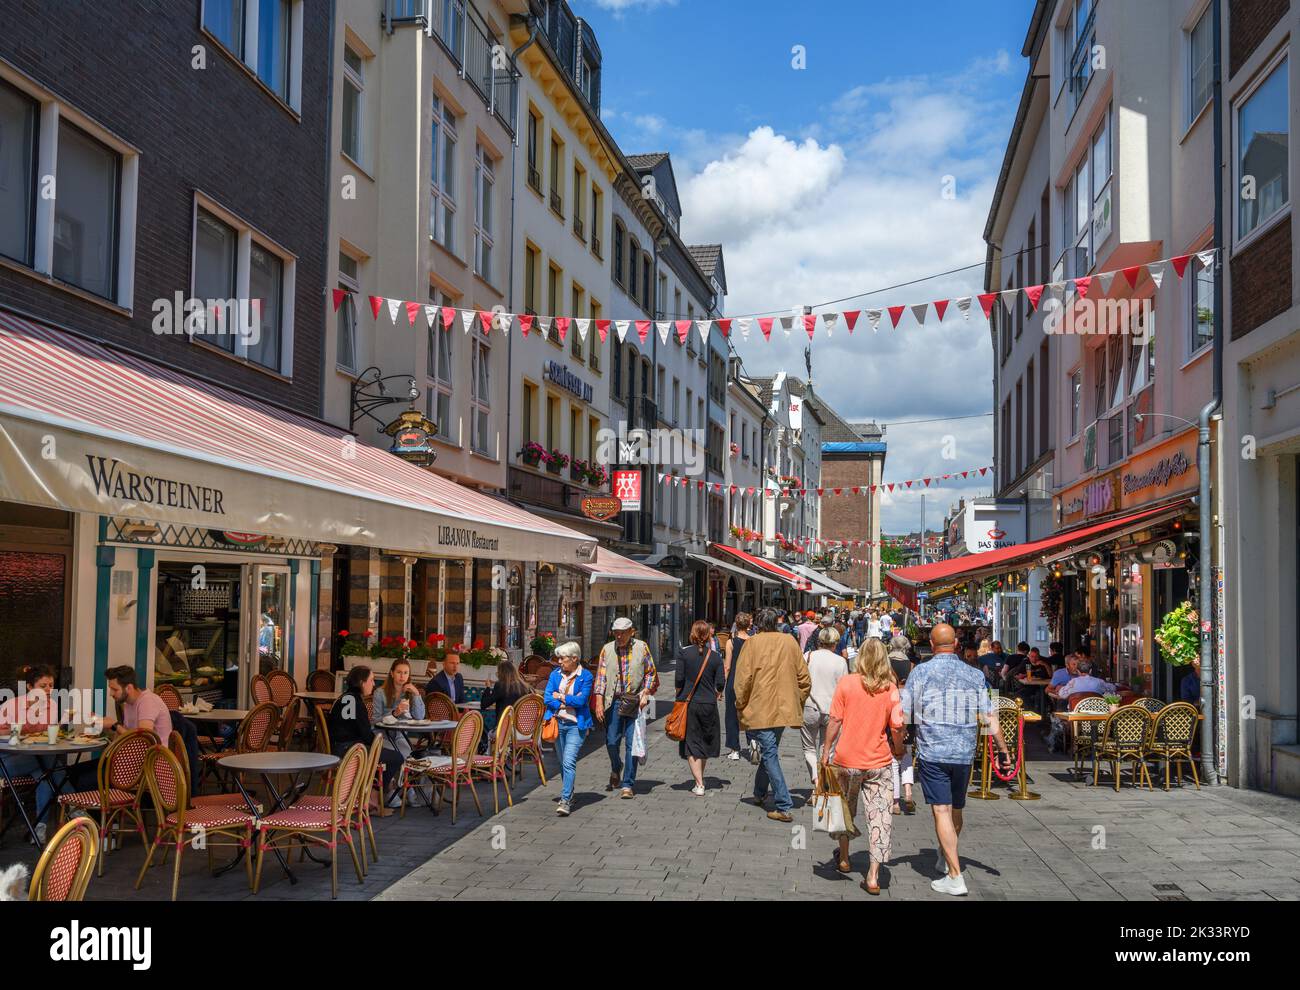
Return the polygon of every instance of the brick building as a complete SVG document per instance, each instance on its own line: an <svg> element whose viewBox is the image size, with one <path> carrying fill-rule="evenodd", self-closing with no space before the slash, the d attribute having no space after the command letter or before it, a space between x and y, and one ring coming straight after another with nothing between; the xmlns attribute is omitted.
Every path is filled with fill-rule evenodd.
<svg viewBox="0 0 1300 990"><path fill-rule="evenodd" d="M823 498L821 510L821 534L824 541L869 540L871 545L839 551L844 569L834 569L832 577L867 596L880 592L880 494L878 489L870 494L859 497L846 496ZM850 424L823 403L821 412L827 421L822 430L821 487L849 489L881 484L887 448L882 429L874 423Z"/></svg>

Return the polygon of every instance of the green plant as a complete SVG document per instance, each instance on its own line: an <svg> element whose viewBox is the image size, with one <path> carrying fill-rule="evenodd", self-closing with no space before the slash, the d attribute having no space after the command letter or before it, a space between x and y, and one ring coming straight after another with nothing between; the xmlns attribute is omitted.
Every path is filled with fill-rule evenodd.
<svg viewBox="0 0 1300 990"><path fill-rule="evenodd" d="M1102 699L1111 705L1117 705L1120 703L1121 699L1120 695L1116 694L1105 694Z"/></svg>
<svg viewBox="0 0 1300 990"><path fill-rule="evenodd" d="M373 635L373 631L362 634L354 634L342 629L338 634L341 641L339 652L341 656L371 656L371 649L367 640Z"/></svg>
<svg viewBox="0 0 1300 990"><path fill-rule="evenodd" d="M552 656L557 643L554 634L549 632L541 632L530 641L530 650L535 653L549 660Z"/></svg>
<svg viewBox="0 0 1300 990"><path fill-rule="evenodd" d="M1199 636L1199 617L1191 602L1185 602L1164 616L1154 636L1161 649L1164 660L1174 666L1183 666L1191 664L1199 658L1200 645Z"/></svg>
<svg viewBox="0 0 1300 990"><path fill-rule="evenodd" d="M459 656L462 663L472 668L477 669L487 664L497 664L509 657L505 652L495 647L477 647L460 651Z"/></svg>
<svg viewBox="0 0 1300 990"><path fill-rule="evenodd" d="M1047 620L1050 632L1054 636L1058 635L1060 622L1060 615L1062 604L1062 579L1050 571L1040 586L1040 615Z"/></svg>

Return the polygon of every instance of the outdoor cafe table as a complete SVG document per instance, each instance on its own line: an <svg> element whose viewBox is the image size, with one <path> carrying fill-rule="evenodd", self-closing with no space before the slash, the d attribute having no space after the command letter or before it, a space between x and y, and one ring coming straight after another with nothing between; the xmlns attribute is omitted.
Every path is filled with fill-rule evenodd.
<svg viewBox="0 0 1300 990"><path fill-rule="evenodd" d="M214 709L206 711L189 713L182 710L178 712L186 718L193 721L220 722L241 722L249 714L249 710L233 709Z"/></svg>
<svg viewBox="0 0 1300 990"><path fill-rule="evenodd" d="M61 739L54 744L48 743L47 737L43 733L38 742L21 742L16 746L10 745L6 738L0 744L0 772L13 797L33 842L38 845L35 823L39 822L66 782L76 761L66 762L54 759L37 780L37 784L49 783L54 795L45 807L37 807L35 821L29 816L24 804L14 788L14 779L7 765L6 756L24 755L41 758L79 755L97 752L108 745L108 739L91 742L79 742Z"/></svg>
<svg viewBox="0 0 1300 990"><path fill-rule="evenodd" d="M340 697L340 692L322 691L303 691L295 693L294 697L312 703L321 704L332 703Z"/></svg>
<svg viewBox="0 0 1300 990"><path fill-rule="evenodd" d="M481 703L478 701L466 701L454 703L458 709L467 710L481 710Z"/></svg>
<svg viewBox="0 0 1300 990"><path fill-rule="evenodd" d="M298 792L298 779L300 775L330 770L339 764L340 758L331 754L309 752L282 751L274 752L237 754L221 758L218 762L224 768L232 771L237 786L251 814L258 818L266 817L286 808L290 802L285 799L295 797ZM259 813L257 805L243 785L242 773L259 773L269 795L274 796L274 804L267 812ZM294 781L283 796L272 783L272 775L291 775ZM296 884L297 880L281 850L276 848L274 852L290 882ZM242 849L233 861L217 872L222 875L239 863L246 852ZM312 855L308 848L307 854Z"/></svg>

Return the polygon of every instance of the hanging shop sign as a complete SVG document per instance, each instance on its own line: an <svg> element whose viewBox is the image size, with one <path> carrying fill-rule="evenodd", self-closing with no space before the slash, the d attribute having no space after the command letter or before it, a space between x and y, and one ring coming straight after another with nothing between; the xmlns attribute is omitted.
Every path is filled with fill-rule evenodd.
<svg viewBox="0 0 1300 990"><path fill-rule="evenodd" d="M573 394L586 403L591 403L593 398L593 386L585 382L565 365L552 359L544 364L544 376L547 380Z"/></svg>
<svg viewBox="0 0 1300 990"><path fill-rule="evenodd" d="M436 458L436 453L430 445L430 440L437 432L437 425L414 409L408 409L401 413L398 418L385 427L385 432L393 438L393 444L389 447L389 452L417 466L424 467L430 466Z"/></svg>
<svg viewBox="0 0 1300 990"><path fill-rule="evenodd" d="M612 480L613 498L620 500L621 511L641 511L641 485L642 475L639 470L614 470L612 474Z"/></svg>
<svg viewBox="0 0 1300 990"><path fill-rule="evenodd" d="M589 518L599 521L607 521L617 516L623 507L621 499L609 496L590 496L582 498L580 505L582 513Z"/></svg>

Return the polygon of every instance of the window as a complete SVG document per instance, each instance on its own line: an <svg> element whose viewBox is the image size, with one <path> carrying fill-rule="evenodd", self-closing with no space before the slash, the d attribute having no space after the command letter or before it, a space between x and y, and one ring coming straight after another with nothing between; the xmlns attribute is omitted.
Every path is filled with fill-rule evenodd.
<svg viewBox="0 0 1300 990"><path fill-rule="evenodd" d="M1025 252L1027 259L1027 276L1028 280L1026 284L1031 286L1039 284L1037 265L1038 252L1034 249L1037 244L1036 236L1036 222L1032 219L1028 228ZM1025 296L1026 320L1033 316L1033 309L1027 296Z"/></svg>
<svg viewBox="0 0 1300 990"><path fill-rule="evenodd" d="M585 231L583 213L585 198L586 172L575 160L573 175L573 230L576 236L585 240Z"/></svg>
<svg viewBox="0 0 1300 990"><path fill-rule="evenodd" d="M538 312L538 276L540 264L540 251L530 244L526 244L525 253L524 292L525 314L536 316Z"/></svg>
<svg viewBox="0 0 1300 990"><path fill-rule="evenodd" d="M465 0L431 0L432 3L442 3L442 28L441 37L459 63L464 61L465 11Z"/></svg>
<svg viewBox="0 0 1300 990"><path fill-rule="evenodd" d="M569 312L575 320L583 311L585 292L578 283L574 282L571 285L571 299ZM568 331L570 339L571 354L576 361L582 362L584 353L583 342L577 330L576 325L571 324Z"/></svg>
<svg viewBox="0 0 1300 990"><path fill-rule="evenodd" d="M1070 438L1078 437L1080 432L1082 411L1081 407L1082 391L1082 370L1075 370L1070 377L1070 392L1071 402L1070 425Z"/></svg>
<svg viewBox="0 0 1300 990"><path fill-rule="evenodd" d="M1143 319L1140 326L1135 326L1130 336L1129 371L1129 396L1135 395L1154 381L1155 369L1155 335L1156 327L1153 312L1150 317Z"/></svg>
<svg viewBox="0 0 1300 990"><path fill-rule="evenodd" d="M291 60L295 47L301 50L303 23L302 0L203 0L202 22L204 29L260 79L280 99L295 109L300 109L301 66Z"/></svg>
<svg viewBox="0 0 1300 990"><path fill-rule="evenodd" d="M1106 348L1104 344L1095 351L1093 361L1094 366L1093 385L1094 390L1093 405L1093 418L1100 418L1108 408L1106 386L1106 377L1107 355Z"/></svg>
<svg viewBox="0 0 1300 990"><path fill-rule="evenodd" d="M600 421L594 417L590 417L588 423L588 449L587 458L589 462L593 467L597 466L597 453L598 439L600 432Z"/></svg>
<svg viewBox="0 0 1300 990"><path fill-rule="evenodd" d="M1207 7L1191 31L1187 32L1188 98L1185 124L1189 127L1209 101L1212 90L1212 43L1213 25L1211 19L1211 8Z"/></svg>
<svg viewBox="0 0 1300 990"><path fill-rule="evenodd" d="M667 275L660 273L658 279L657 309L656 318L663 318L662 309L667 298Z"/></svg>
<svg viewBox="0 0 1300 990"><path fill-rule="evenodd" d="M583 448L582 441L582 415L577 406L570 404L570 458L575 461L581 458Z"/></svg>
<svg viewBox="0 0 1300 990"><path fill-rule="evenodd" d="M456 117L436 95L433 100L431 162L430 237L451 251L455 251L454 224L456 208L455 192Z"/></svg>
<svg viewBox="0 0 1300 990"><path fill-rule="evenodd" d="M120 183L121 156L70 123L60 119L58 133L57 176L58 194L55 201L53 276L105 298L115 296L118 229L118 191Z"/></svg>
<svg viewBox="0 0 1300 990"><path fill-rule="evenodd" d="M530 187L540 195L542 191L542 180L540 168L539 149L539 135L541 127L540 117L530 108L528 112L527 133L527 180Z"/></svg>
<svg viewBox="0 0 1300 990"><path fill-rule="evenodd" d="M640 254L640 245L635 237L630 237L629 266L627 289L634 302L637 298L638 270Z"/></svg>
<svg viewBox="0 0 1300 990"><path fill-rule="evenodd" d="M559 419L560 413L560 400L557 396L548 395L546 401L547 408L546 431L546 446L548 451L559 449L560 441L559 435L560 427Z"/></svg>
<svg viewBox="0 0 1300 990"><path fill-rule="evenodd" d="M1021 337L1023 330L1025 311L1027 304L1026 298L1026 306L1016 305L1014 319L1016 340ZM1024 253L1018 251L1016 261L1016 285L1021 286L1025 284L1024 279Z"/></svg>
<svg viewBox="0 0 1300 990"><path fill-rule="evenodd" d="M1123 372L1123 352L1124 342L1119 334L1109 338L1107 344L1108 395L1109 399L1106 409L1114 408L1122 403L1125 396Z"/></svg>
<svg viewBox="0 0 1300 990"><path fill-rule="evenodd" d="M471 380L471 429L473 450L491 456L492 448L489 439L491 389L490 384L490 362L491 348L480 326L473 334Z"/></svg>
<svg viewBox="0 0 1300 990"><path fill-rule="evenodd" d="M674 427L677 426L679 419L680 395L680 380L674 377L672 389L671 423Z"/></svg>
<svg viewBox="0 0 1300 990"><path fill-rule="evenodd" d="M588 363L591 370L598 373L600 369L600 350L602 346L599 332L596 327L596 321L602 319L602 306L593 298L590 302L590 315L592 323L589 333L590 346Z"/></svg>
<svg viewBox="0 0 1300 990"><path fill-rule="evenodd" d="M283 324L285 280L284 264L281 258L254 242L249 248L249 291L254 320L260 320L260 334L250 335L245 356L255 363L277 370L282 367L281 352Z"/></svg>
<svg viewBox="0 0 1300 990"><path fill-rule="evenodd" d="M257 75L283 100L288 103L289 97L288 85L289 79L291 9L289 0L258 0L258 32Z"/></svg>
<svg viewBox="0 0 1300 990"><path fill-rule="evenodd" d="M522 443L526 444L536 440L535 427L535 408L537 397L537 387L531 383L523 382L523 408L522 431Z"/></svg>
<svg viewBox="0 0 1300 990"><path fill-rule="evenodd" d="M622 348L617 339L617 335L611 335L610 339L612 354L612 376L611 387L612 397L619 401L623 401L622 382Z"/></svg>
<svg viewBox="0 0 1300 990"><path fill-rule="evenodd" d="M474 187L475 193L474 242L474 270L486 281L492 281L493 217L492 203L494 179L494 162L482 145L476 145Z"/></svg>
<svg viewBox="0 0 1300 990"><path fill-rule="evenodd" d="M552 134L551 142L550 165L550 208L559 215L563 217L563 207L561 182L563 153L562 143Z"/></svg>
<svg viewBox="0 0 1300 990"><path fill-rule="evenodd" d="M666 371L661 365L657 370L657 380L656 403L662 415L663 408L666 403L667 398L666 387Z"/></svg>
<svg viewBox="0 0 1300 990"><path fill-rule="evenodd" d="M554 326L554 316L560 313L560 308L562 304L560 294L562 290L563 279L562 271L552 264L548 269L547 294L548 317L551 321L548 334L549 339L557 343L560 342L558 332Z"/></svg>
<svg viewBox="0 0 1300 990"><path fill-rule="evenodd" d="M1289 136L1288 63L1284 56L1264 80L1243 101L1237 109L1235 134L1237 171L1237 238L1244 238L1281 210L1289 201L1288 177L1289 165Z"/></svg>
<svg viewBox="0 0 1300 990"><path fill-rule="evenodd" d="M0 254L28 266L33 266L35 218L35 180L37 157L38 104L0 81Z"/></svg>
<svg viewBox="0 0 1300 990"><path fill-rule="evenodd" d="M1111 174L1112 165L1111 138L1111 110L1108 106L1107 111L1092 138L1091 145L1092 201L1094 205L1101 198Z"/></svg>
<svg viewBox="0 0 1300 990"><path fill-rule="evenodd" d="M1025 444L1027 456L1027 462L1032 463L1036 449L1034 403L1035 405L1035 372L1034 361L1031 357L1027 365L1026 376L1026 388L1025 395L1027 406L1023 412L1024 427L1026 434Z"/></svg>
<svg viewBox="0 0 1300 990"><path fill-rule="evenodd" d="M235 229L200 207L196 222L194 274L193 278L194 298L205 301L205 315L211 313L214 302L233 300L238 296L237 271L239 248L239 236ZM223 319L213 330L210 342L233 353L235 349L235 336L229 332L229 322Z"/></svg>
<svg viewBox="0 0 1300 990"><path fill-rule="evenodd" d="M357 164L363 163L362 140L363 93L364 88L363 60L351 47L345 45L342 116L342 151Z"/></svg>
<svg viewBox="0 0 1300 990"><path fill-rule="evenodd" d="M590 243L592 252L598 259L603 257L600 237L603 230L603 193L593 184L592 188L591 229L591 236Z"/></svg>
<svg viewBox="0 0 1300 990"><path fill-rule="evenodd" d="M1188 355L1194 354L1204 347L1212 343L1214 328L1214 288L1215 272L1213 266L1206 268L1197 265L1194 277L1188 281L1190 289Z"/></svg>
<svg viewBox="0 0 1300 990"><path fill-rule="evenodd" d="M1062 64L1070 66L1068 78L1071 95L1071 109L1077 107L1091 77L1092 65L1092 50L1096 42L1092 0L1074 0L1066 5L1068 12L1066 23L1061 29L1062 51Z"/></svg>
<svg viewBox="0 0 1300 990"><path fill-rule="evenodd" d="M652 311L651 293L652 289L651 278L651 262L649 254L642 254L642 284L643 308L648 312Z"/></svg>
<svg viewBox="0 0 1300 990"><path fill-rule="evenodd" d="M354 372L358 369L357 354L358 348L357 331L358 324L356 299L360 288L357 260L341 252L338 257L339 279L338 288L346 290L348 294L344 296L337 311L336 324L336 362L339 367Z"/></svg>
<svg viewBox="0 0 1300 990"><path fill-rule="evenodd" d="M1049 418L1050 403L1049 386L1050 377L1049 372L1050 366L1049 362L1050 358L1048 340L1044 340L1040 347L1039 368L1040 393L1039 398L1039 453L1046 453L1053 444L1054 437L1049 436L1050 423Z"/></svg>
<svg viewBox="0 0 1300 990"><path fill-rule="evenodd" d="M692 424L693 396L693 390L687 387L686 391L684 417L684 428L690 428Z"/></svg>
<svg viewBox="0 0 1300 990"><path fill-rule="evenodd" d="M1071 278L1085 274L1094 265L1097 249L1102 245L1093 242L1093 216L1101 211L1101 203L1106 193L1112 169L1112 109L1108 106L1106 112L1088 144L1088 149L1077 164L1071 178L1063 192L1062 230L1066 245L1066 261L1062 277Z"/></svg>
<svg viewBox="0 0 1300 990"><path fill-rule="evenodd" d="M625 229L621 221L615 219L613 229L613 253L612 264L613 276L615 283L621 286L624 284L624 251Z"/></svg>
<svg viewBox="0 0 1300 990"><path fill-rule="evenodd" d="M1015 469L1013 477L1019 477L1023 469L1023 430L1020 425L1024 421L1023 388L1023 379L1017 381L1015 391L1015 411L1017 418L1014 441L1015 449Z"/></svg>
<svg viewBox="0 0 1300 990"><path fill-rule="evenodd" d="M453 329L443 324L440 315L428 329L427 334L426 401L426 416L437 425L437 437L450 441L452 420L451 408L453 373L452 357ZM453 304L440 290L431 288L429 294L430 303L438 308Z"/></svg>
<svg viewBox="0 0 1300 990"><path fill-rule="evenodd" d="M244 0L203 0L203 26L230 50L242 57L244 46L243 42L245 22Z"/></svg>

